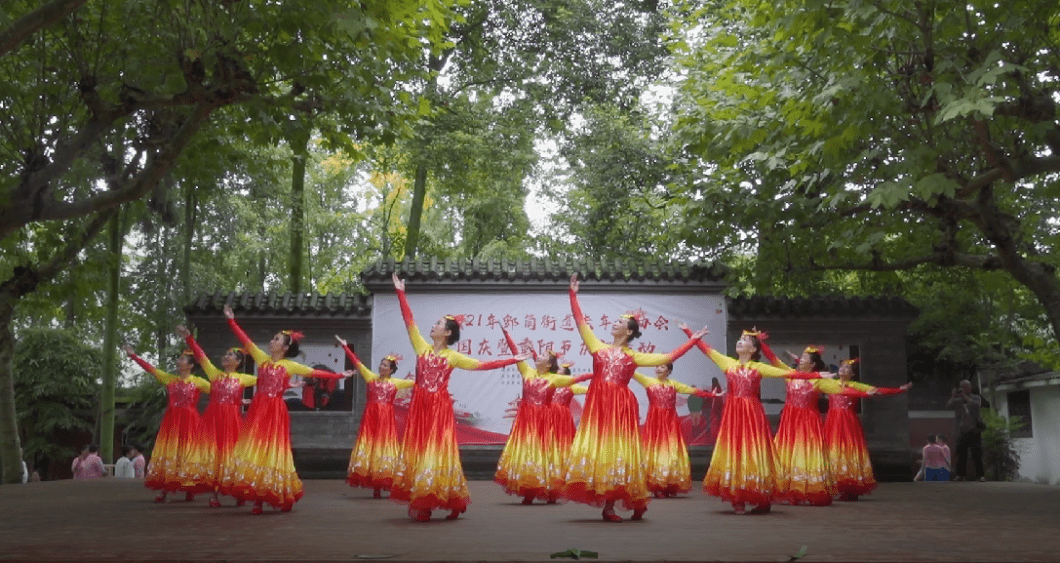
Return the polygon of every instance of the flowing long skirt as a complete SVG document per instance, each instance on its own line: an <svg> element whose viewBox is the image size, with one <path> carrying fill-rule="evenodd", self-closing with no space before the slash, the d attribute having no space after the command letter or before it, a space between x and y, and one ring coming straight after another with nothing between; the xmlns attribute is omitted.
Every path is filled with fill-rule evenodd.
<svg viewBox="0 0 1060 563"><path fill-rule="evenodd" d="M688 492L691 488L691 478L690 461L686 444L682 434L680 422L675 410L671 408L661 408L653 406L649 408L642 434L645 463L647 475L647 487L650 492L670 495Z"/></svg>
<svg viewBox="0 0 1060 563"><path fill-rule="evenodd" d="M646 508L650 500L638 427L638 402L627 386L599 380L590 386L580 424L570 450L562 495L568 500L594 506L603 506L610 501L620 502L626 510L641 510Z"/></svg>
<svg viewBox="0 0 1060 563"><path fill-rule="evenodd" d="M703 489L707 494L720 497L728 503L772 504L776 490L777 463L769 424L762 406L758 398L740 397L731 397L726 400L722 419L709 470L704 479Z"/></svg>
<svg viewBox="0 0 1060 563"><path fill-rule="evenodd" d="M550 496L559 497L565 484L565 476L571 448L576 432L573 414L569 405L551 404L548 407L548 416L550 427L548 450L551 465L549 469L550 485L549 483Z"/></svg>
<svg viewBox="0 0 1060 563"><path fill-rule="evenodd" d="M374 401L366 406L357 440L350 457L346 482L351 486L387 490L391 489L400 463L401 451L397 436L393 405Z"/></svg>
<svg viewBox="0 0 1060 563"><path fill-rule="evenodd" d="M192 493L199 493L212 490L210 470L212 459L212 449L204 437L201 418L193 405L182 407L170 407L165 413L158 432L145 479L145 487L166 492L182 491Z"/></svg>
<svg viewBox="0 0 1060 563"><path fill-rule="evenodd" d="M503 487L508 494L547 500L550 492L550 484L553 480L549 472L554 469L549 446L550 436L550 410L548 406L523 402L519 407L507 442L500 458L494 480Z"/></svg>
<svg viewBox="0 0 1060 563"><path fill-rule="evenodd" d="M418 387L414 393L408 416L402 448L402 460L392 486L390 499L407 505L414 511L442 509L464 513L471 501L462 467L454 428L455 424L452 399L446 391L430 392Z"/></svg>
<svg viewBox="0 0 1060 563"><path fill-rule="evenodd" d="M856 414L849 409L843 408L830 408L824 426L824 434L828 455L828 461L836 483L839 495L866 495L877 488L862 427Z"/></svg>
<svg viewBox="0 0 1060 563"><path fill-rule="evenodd" d="M303 486L296 472L291 451L289 414L281 396L267 397L256 395L246 416L229 464L225 466L220 492L231 495L240 500L267 503L282 510L290 510L303 494Z"/></svg>
<svg viewBox="0 0 1060 563"><path fill-rule="evenodd" d="M778 464L776 497L778 501L793 504L807 504L819 506L829 506L837 490L829 465L825 449L823 428L819 412L814 408L786 406L782 412L780 425L774 441Z"/></svg>
<svg viewBox="0 0 1060 563"><path fill-rule="evenodd" d="M205 443L213 447L212 463L209 469L209 476L207 482L211 490L220 490L224 469L231 461L235 445L238 440L242 421L239 410L240 405L221 405L210 402L203 416L203 430Z"/></svg>

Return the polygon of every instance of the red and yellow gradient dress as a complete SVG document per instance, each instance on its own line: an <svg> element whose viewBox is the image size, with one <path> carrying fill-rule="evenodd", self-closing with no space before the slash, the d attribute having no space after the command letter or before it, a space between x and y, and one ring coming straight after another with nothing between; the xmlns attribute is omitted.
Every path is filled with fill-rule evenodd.
<svg viewBox="0 0 1060 563"><path fill-rule="evenodd" d="M358 436L350 457L346 481L351 486L390 491L401 460L401 451L397 433L393 406L398 390L414 387L414 380L383 378L363 365L348 346L342 345L348 357L355 365L367 384L367 401Z"/></svg>
<svg viewBox="0 0 1060 563"><path fill-rule="evenodd" d="M168 405L159 428L145 478L145 486L151 489L167 492L181 491L195 494L212 490L209 484L212 450L205 440L197 405L201 392L210 392L210 383L194 375L183 378L162 371L134 354L130 353L131 358L166 387L168 398Z"/></svg>
<svg viewBox="0 0 1060 563"><path fill-rule="evenodd" d="M877 487L862 426L855 410L860 397L867 397L871 393L885 395L903 393L901 388L878 388L858 382L847 381L839 383L848 389L842 394L834 394L829 396L829 408L824 426L824 438L827 449L828 459L840 496L850 498L870 493Z"/></svg>
<svg viewBox="0 0 1060 563"><path fill-rule="evenodd" d="M243 389L256 385L257 377L240 373L228 373L218 369L208 359L195 339L190 335L184 338L195 358L206 374L210 382L210 393L209 402L202 418L203 430L205 443L214 445L214 449L207 483L211 490L219 490L221 484L223 468L229 464L236 443L238 439L242 420L240 411L242 403Z"/></svg>
<svg viewBox="0 0 1060 563"><path fill-rule="evenodd" d="M446 348L436 352L420 333L407 302L404 290L396 290L401 309L417 359L415 383L402 446L402 460L391 490L391 500L409 505L410 510L419 512L443 509L458 514L466 511L470 498L460 460L455 431L453 401L448 390L448 383L453 369L480 370L495 369L516 363L516 358L487 362L482 362Z"/></svg>
<svg viewBox="0 0 1060 563"><path fill-rule="evenodd" d="M704 479L703 488L706 493L733 504L769 505L773 502L777 487L776 482L779 470L769 423L760 399L761 377L783 377L808 379L819 378L818 374L803 374L790 369L783 369L754 361L742 365L738 360L723 355L702 342L701 347L725 374L728 388L722 418L709 469Z"/></svg>
<svg viewBox="0 0 1060 563"><path fill-rule="evenodd" d="M549 413L548 406L555 389L548 378L539 375L536 369L524 362L520 361L518 365L523 377L522 394L510 434L500 458L494 480L504 488L506 493L523 497L548 500L549 484L552 480L550 470L555 471L555 462L549 458Z"/></svg>
<svg viewBox="0 0 1060 563"><path fill-rule="evenodd" d="M647 487L650 492L665 495L671 495L691 491L691 477L690 460L676 409L676 393L691 394L698 392L696 388L670 379L662 380L635 372L634 377L645 388L649 401L649 407L642 433L642 441L647 477Z"/></svg>
<svg viewBox="0 0 1060 563"><path fill-rule="evenodd" d="M576 429L571 404L575 395L588 393L588 386L575 384L568 387L559 387L555 389L548 407L549 413L549 425L550 429L548 446L549 450L549 457L554 465L550 472L554 482L549 486L554 492L560 493L565 482L565 471L567 466L571 445L576 434Z"/></svg>
<svg viewBox="0 0 1060 563"><path fill-rule="evenodd" d="M580 424L572 443L564 478L563 497L574 502L602 507L611 502L619 502L627 510L644 511L650 501L639 429L639 405L629 385L638 365L655 366L671 363L690 349L696 340L690 340L669 354L654 354L637 352L627 347L618 348L605 344L597 339L585 322L574 288L570 292L572 311L582 338L593 358L593 374Z"/></svg>
<svg viewBox="0 0 1060 563"><path fill-rule="evenodd" d="M286 405L283 400L283 393L289 386L289 376L294 375L318 378L342 378L341 374L313 369L287 359L274 362L271 357L255 345L231 317L228 322L231 329L258 365L257 387L229 463L224 468L220 492L244 501L267 503L288 512L303 495L303 486L296 472L291 451L290 420Z"/></svg>
<svg viewBox="0 0 1060 563"><path fill-rule="evenodd" d="M818 402L821 393L832 395L845 393L846 389L837 381L828 379L800 380L787 380L786 399L774 443L778 461L778 467L776 498L778 502L824 506L830 505L837 490L826 452L823 427Z"/></svg>

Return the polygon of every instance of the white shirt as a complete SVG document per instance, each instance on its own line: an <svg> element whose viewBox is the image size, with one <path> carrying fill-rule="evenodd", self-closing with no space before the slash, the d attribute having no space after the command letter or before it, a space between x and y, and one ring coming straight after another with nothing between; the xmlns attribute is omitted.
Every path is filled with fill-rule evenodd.
<svg viewBox="0 0 1060 563"><path fill-rule="evenodd" d="M135 478L135 473L132 462L128 457L121 456L115 464L114 469L114 476L118 478Z"/></svg>

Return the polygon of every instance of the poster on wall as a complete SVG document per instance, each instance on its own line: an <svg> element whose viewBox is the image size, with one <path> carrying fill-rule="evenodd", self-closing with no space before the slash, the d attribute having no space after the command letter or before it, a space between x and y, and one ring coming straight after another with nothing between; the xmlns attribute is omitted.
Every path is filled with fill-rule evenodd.
<svg viewBox="0 0 1060 563"><path fill-rule="evenodd" d="M592 368L592 359L576 328L567 293L442 293L418 294L410 287L408 300L421 334L427 338L431 326L445 314L462 314L466 316L459 341L450 348L481 361L511 358L511 353L500 328L506 328L517 343L541 353L553 350L561 354L563 362L572 362L574 374L588 373ZM678 327L682 321L695 330L706 325L711 332L702 340L720 350L725 350L726 312L723 296L715 294L616 293L600 294L586 293L584 284L578 300L597 339L611 343L611 324L624 313L632 312L647 320L640 338L631 342L631 349L644 352L667 353L688 339ZM460 444L504 444L512 424L511 413L522 392L522 378L515 365L492 371L454 371L449 384L457 419L457 433ZM415 367L414 353L394 294L375 294L373 307L372 366L384 355L396 353L404 357L395 377L413 378ZM713 378L725 379L719 369L697 348L693 349L676 362L672 379L708 389ZM647 395L634 379L629 386L639 400L641 423L647 411ZM687 400L679 400L678 414L687 417L691 414ZM407 394L396 403L400 425L402 403L410 400ZM654 377L654 368L642 367L638 372ZM579 396L573 408L578 413L584 396ZM703 402L692 401L696 409Z"/></svg>

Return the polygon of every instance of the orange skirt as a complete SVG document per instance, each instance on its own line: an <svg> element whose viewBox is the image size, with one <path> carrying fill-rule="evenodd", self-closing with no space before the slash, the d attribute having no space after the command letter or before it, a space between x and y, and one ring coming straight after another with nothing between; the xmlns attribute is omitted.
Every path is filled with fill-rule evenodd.
<svg viewBox="0 0 1060 563"><path fill-rule="evenodd" d="M494 480L503 487L508 494L547 500L551 491L550 484L555 481L549 473L555 470L549 446L550 436L550 411L547 405L528 404L523 402L519 407L507 442L500 458Z"/></svg>
<svg viewBox="0 0 1060 563"><path fill-rule="evenodd" d="M219 489L221 484L223 469L230 462L235 445L238 440L242 422L239 405L221 405L210 402L203 416L203 431L206 444L213 445L213 462L210 467L208 483L211 489Z"/></svg>
<svg viewBox="0 0 1060 563"><path fill-rule="evenodd" d="M691 488L690 460L675 408L649 407L642 435L648 490L654 493L672 494L688 492Z"/></svg>
<svg viewBox="0 0 1060 563"><path fill-rule="evenodd" d="M549 408L550 434L548 446L550 459L552 464L549 473L551 481L549 488L556 495L560 493L565 483L565 470L567 466L570 451L576 431L574 420L570 405L550 404Z"/></svg>
<svg viewBox="0 0 1060 563"><path fill-rule="evenodd" d="M281 396L267 397L256 395L247 414L229 463L224 468L220 492L231 495L240 500L267 503L282 510L290 510L303 495L303 486L296 472L291 451L289 414Z"/></svg>
<svg viewBox="0 0 1060 563"><path fill-rule="evenodd" d="M390 499L409 506L414 511L443 509L460 513L465 512L471 500L462 468L455 432L455 423L452 400L447 391L431 392L417 387L414 392L407 419L402 449L404 453L392 486Z"/></svg>
<svg viewBox="0 0 1060 563"><path fill-rule="evenodd" d="M828 455L828 460L835 480L838 493L842 495L862 495L870 493L876 488L876 484L862 427L856 414L849 409L843 408L833 408L828 411L824 428L824 434Z"/></svg>
<svg viewBox="0 0 1060 563"><path fill-rule="evenodd" d="M778 431L774 441L778 464L776 497L779 502L825 506L830 505L837 490L829 466L824 444L823 429L819 412L814 408L784 406Z"/></svg>
<svg viewBox="0 0 1060 563"><path fill-rule="evenodd" d="M605 381L597 381L590 385L580 425L572 443L565 474L565 482L561 494L568 500L594 506L603 506L609 502L619 502L626 510L641 510L646 508L650 500L644 468L638 422L638 404L634 395L627 386Z"/></svg>
<svg viewBox="0 0 1060 563"><path fill-rule="evenodd" d="M182 491L192 493L199 493L212 490L210 469L212 465L212 449L204 437L201 418L193 405L182 407L167 408L158 432L145 478L145 486L151 489L169 492Z"/></svg>
<svg viewBox="0 0 1060 563"><path fill-rule="evenodd" d="M777 464L769 424L762 406L758 398L740 397L731 397L726 400L718 435L709 469L704 479L703 488L707 494L720 497L729 503L768 504L773 502L776 489Z"/></svg>
<svg viewBox="0 0 1060 563"><path fill-rule="evenodd" d="M398 442L393 405L374 401L367 404L362 419L358 437L350 457L347 475L347 483L351 486L387 490L391 490L400 461L400 446Z"/></svg>

